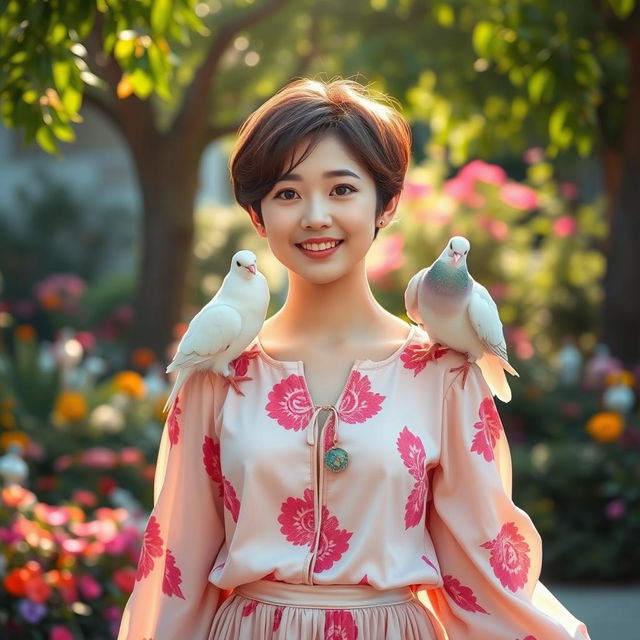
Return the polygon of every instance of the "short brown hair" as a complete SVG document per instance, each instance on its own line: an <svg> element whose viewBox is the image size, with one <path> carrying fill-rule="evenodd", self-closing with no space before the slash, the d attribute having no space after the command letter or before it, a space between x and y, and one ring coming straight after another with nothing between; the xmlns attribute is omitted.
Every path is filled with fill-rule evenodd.
<svg viewBox="0 0 640 640"><path fill-rule="evenodd" d="M262 221L260 202L271 190L281 176L291 171L309 155L322 136L333 133L339 137L357 161L369 171L376 185L377 199L376 218L394 195L401 191L410 156L411 132L408 123L395 106L395 101L382 93L374 98L370 89L352 80L338 78L328 82L304 78L293 80L263 104L246 119L238 131L238 138L229 163L235 198L244 209L252 206ZM310 138L309 145L296 163L284 169L286 159L301 139Z"/></svg>

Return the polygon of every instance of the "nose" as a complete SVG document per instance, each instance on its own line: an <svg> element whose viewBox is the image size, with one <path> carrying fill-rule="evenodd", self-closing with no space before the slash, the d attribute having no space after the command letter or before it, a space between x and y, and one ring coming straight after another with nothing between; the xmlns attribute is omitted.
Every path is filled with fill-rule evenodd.
<svg viewBox="0 0 640 640"><path fill-rule="evenodd" d="M331 227L332 221L330 211L330 204L323 196L315 196L308 200L308 204L304 212L301 222L302 226L310 229L326 227Z"/></svg>

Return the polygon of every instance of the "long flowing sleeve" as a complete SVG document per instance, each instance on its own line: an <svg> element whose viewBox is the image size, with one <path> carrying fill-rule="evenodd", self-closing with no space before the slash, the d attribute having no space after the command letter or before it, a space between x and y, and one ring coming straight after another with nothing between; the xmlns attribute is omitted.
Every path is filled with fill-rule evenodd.
<svg viewBox="0 0 640 640"><path fill-rule="evenodd" d="M213 617L217 609L220 590L207 580L224 538L224 526L222 500L212 478L217 443L214 426L215 409L214 396L215 375L208 372L196 372L186 381L168 416L161 436L154 482L154 506L146 526L143 543L138 562L135 585L124 611L117 640L174 640L181 638L192 640L207 640Z"/></svg>
<svg viewBox="0 0 640 640"><path fill-rule="evenodd" d="M508 443L490 390L478 366L473 363L463 387L462 372L449 382L443 399L441 457L432 477L432 495L428 511L427 526L434 545L444 586L426 591L431 607L442 623L450 640L585 640L589 638L585 625L574 617L539 581L542 558L541 539L529 516L511 501L511 458Z"/></svg>

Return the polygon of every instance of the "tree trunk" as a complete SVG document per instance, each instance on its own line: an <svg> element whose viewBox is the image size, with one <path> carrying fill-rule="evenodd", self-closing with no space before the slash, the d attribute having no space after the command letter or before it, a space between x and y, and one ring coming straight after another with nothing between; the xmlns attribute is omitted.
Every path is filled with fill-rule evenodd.
<svg viewBox="0 0 640 640"><path fill-rule="evenodd" d="M143 153L135 158L143 199L143 209L141 241L142 246L138 271L138 285L135 299L134 318L130 340L130 348L145 347L154 350L161 361L167 358L166 350L173 338L173 327L180 321L190 269L194 234L194 209L197 190L200 151L183 146L168 137L158 136L154 144L147 145Z"/></svg>
<svg viewBox="0 0 640 640"><path fill-rule="evenodd" d="M640 363L640 160L640 64L640 31L635 31L624 39L627 49L630 73L629 86L630 90L627 114L624 129L621 173L618 193L610 194L612 211L609 241L607 245L607 270L604 282L605 293L602 314L601 340L609 346L613 355L621 360L628 368Z"/></svg>

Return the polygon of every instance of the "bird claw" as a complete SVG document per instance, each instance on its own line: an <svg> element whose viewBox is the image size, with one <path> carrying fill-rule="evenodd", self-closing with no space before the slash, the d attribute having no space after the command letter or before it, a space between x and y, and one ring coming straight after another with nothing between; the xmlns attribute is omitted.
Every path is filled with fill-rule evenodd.
<svg viewBox="0 0 640 640"><path fill-rule="evenodd" d="M240 382L252 380L252 378L248 376L242 376L230 375L225 378L225 386L230 385L239 395L244 396L245 394L240 390L239 385Z"/></svg>
<svg viewBox="0 0 640 640"><path fill-rule="evenodd" d="M462 380L462 388L464 388L469 371L472 364L472 361L467 360L461 365L457 367L452 368L448 371L453 372L462 372L463 377Z"/></svg>

